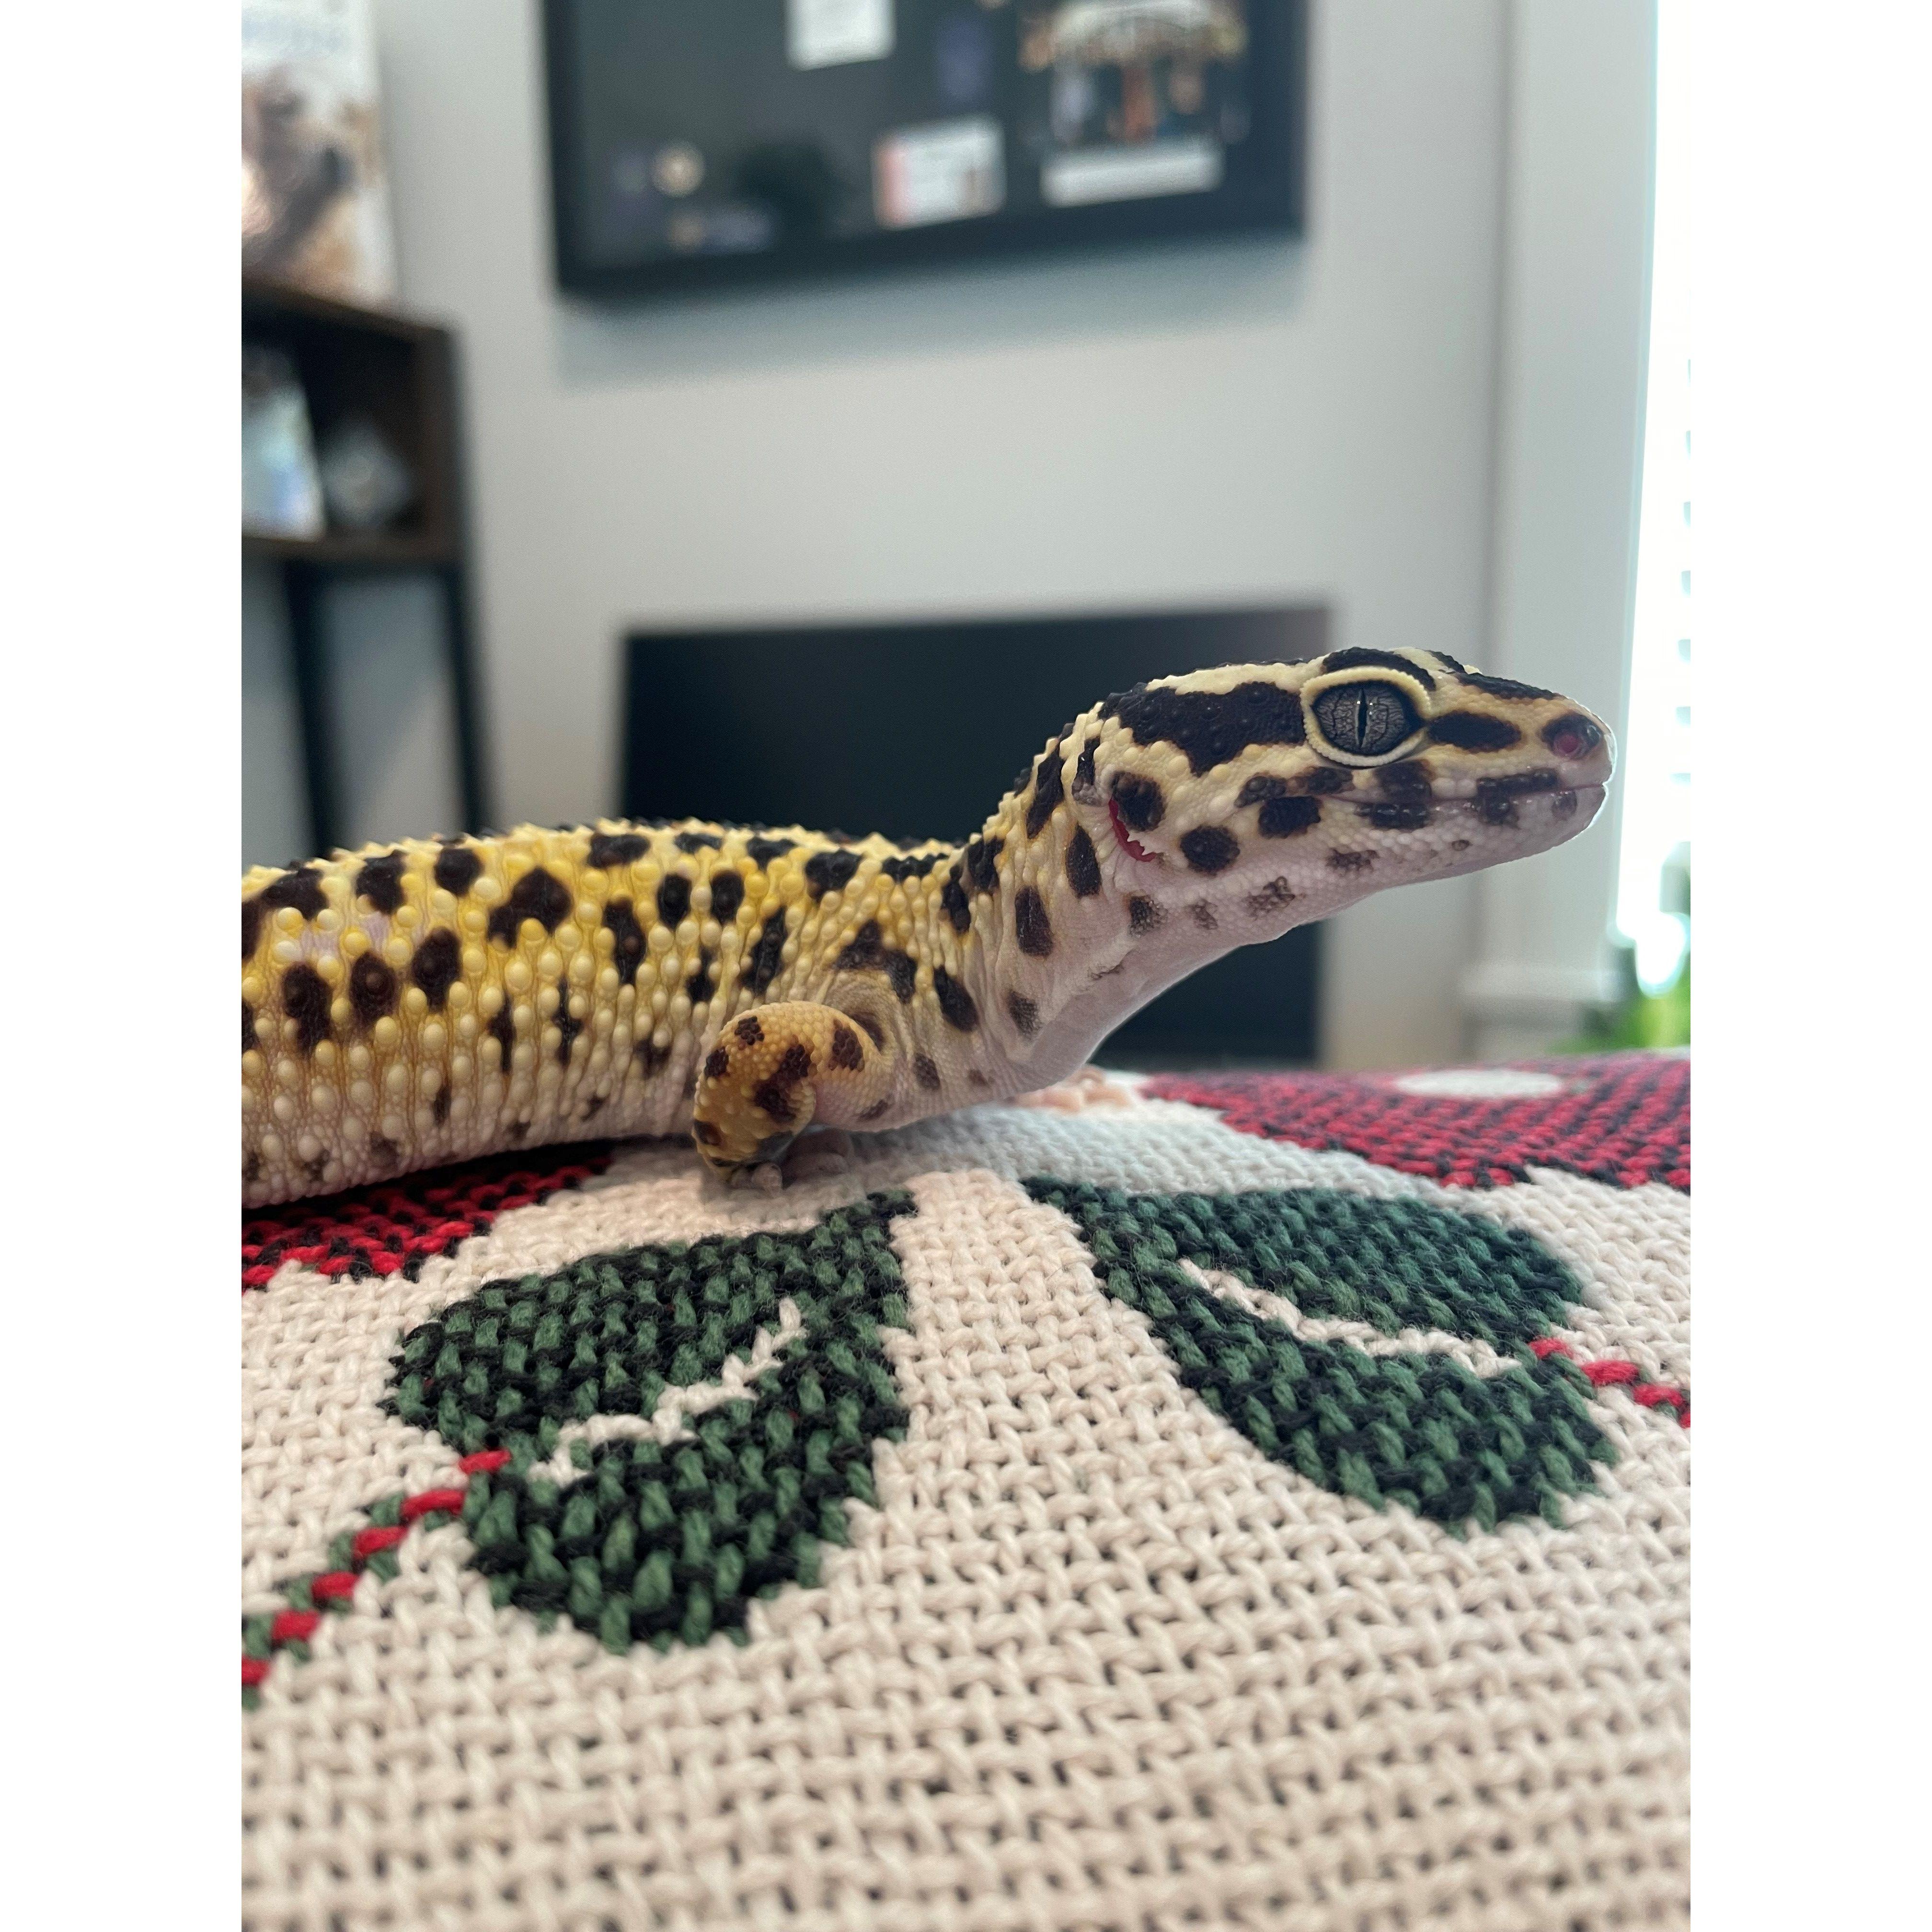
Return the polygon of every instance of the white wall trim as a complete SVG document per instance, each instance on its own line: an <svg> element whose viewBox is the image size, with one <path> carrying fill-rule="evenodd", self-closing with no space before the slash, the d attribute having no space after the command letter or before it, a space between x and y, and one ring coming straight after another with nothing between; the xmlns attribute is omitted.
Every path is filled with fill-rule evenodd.
<svg viewBox="0 0 1932 1932"><path fill-rule="evenodd" d="M1576 1021L1585 1010L1613 1004L1618 992L1617 974L1607 964L1596 968L1545 965L1522 961L1489 961L1478 964L1464 976L1461 990L1466 1010L1480 1022L1502 1020L1514 1022L1546 1022L1560 1031L1574 1030Z"/></svg>

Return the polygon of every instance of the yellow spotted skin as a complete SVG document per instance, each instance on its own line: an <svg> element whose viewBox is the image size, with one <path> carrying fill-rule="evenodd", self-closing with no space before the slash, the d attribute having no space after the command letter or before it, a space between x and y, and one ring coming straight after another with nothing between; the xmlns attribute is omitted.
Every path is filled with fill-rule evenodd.
<svg viewBox="0 0 1932 1932"><path fill-rule="evenodd" d="M1591 822L1610 775L1611 742L1601 721L1562 695L1481 676L1436 652L1352 651L1304 663L1234 666L1155 682L1106 700L1065 727L966 844L837 839L802 829L622 823L380 845L243 878L242 1166L246 1204L277 1203L494 1152L595 1136L687 1136L715 1173L740 1178L778 1161L808 1126L874 1130L1050 1084L1080 1065L1106 1034L1169 983L1234 946L1264 940L1389 885L1474 869L1556 844Z"/></svg>

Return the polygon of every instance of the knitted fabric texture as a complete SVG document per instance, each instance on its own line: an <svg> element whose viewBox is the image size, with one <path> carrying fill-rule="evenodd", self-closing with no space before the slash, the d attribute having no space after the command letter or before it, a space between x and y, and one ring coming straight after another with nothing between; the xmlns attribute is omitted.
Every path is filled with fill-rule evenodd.
<svg viewBox="0 0 1932 1932"><path fill-rule="evenodd" d="M332 1238L287 1248L259 1292L244 1295L244 1920L262 1928L1138 1928L1190 1925L1562 1929L1688 1923L1688 1204L1674 1159L1633 1153L1632 1119L1658 1148L1687 1144L1683 1062L1624 1056L1423 1076L1256 1076L1185 1082L1115 1077L1104 1108L986 1107L860 1141L848 1167L770 1195L719 1190L682 1148L648 1144L520 1164L524 1182L454 1170L412 1184L480 1208L462 1237L364 1274ZM1572 1101L1595 1094L1540 1138L1519 1115L1508 1152L1497 1110ZM1438 1172L1416 1173L1414 1134L1354 1130L1421 1106ZM321 1202L310 1222L354 1226L356 1208ZM1298 1142L1350 1133L1371 1153Z"/></svg>
<svg viewBox="0 0 1932 1932"><path fill-rule="evenodd" d="M1530 1063L1499 1076L1492 1070L1473 1070L1462 1078L1426 1074L1366 1078L1346 1076L1243 1074L1172 1076L1148 1082L1149 1094L1215 1108L1240 1130L1312 1148L1348 1150L1374 1162L1460 1186L1502 1186L1523 1179L1534 1166L1560 1169L1629 1187L1655 1180L1689 1189L1689 1060L1669 1054L1622 1054Z"/></svg>
<svg viewBox="0 0 1932 1932"><path fill-rule="evenodd" d="M353 1190L330 1199L256 1211L244 1218L242 1238L243 1288L266 1288L283 1265L292 1263L323 1274L359 1280L400 1273L413 1280L429 1258L453 1252L463 1240L489 1228L500 1212L541 1202L560 1188L578 1185L608 1165L610 1149L595 1144L484 1160L458 1168L412 1176L393 1184Z"/></svg>

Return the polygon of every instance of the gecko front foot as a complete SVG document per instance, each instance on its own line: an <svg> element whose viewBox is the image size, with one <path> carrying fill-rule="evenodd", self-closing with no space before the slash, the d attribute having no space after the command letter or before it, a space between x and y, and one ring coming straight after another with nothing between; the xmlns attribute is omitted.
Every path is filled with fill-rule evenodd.
<svg viewBox="0 0 1932 1932"><path fill-rule="evenodd" d="M730 1182L768 1186L782 1184L778 1165L813 1121L835 1128L884 1112L896 1086L891 1055L885 1045L837 1010L815 1002L781 1002L742 1016L727 1028L705 1062L694 1102L693 1138L710 1171ZM808 1145L803 1156L814 1165L845 1150Z"/></svg>

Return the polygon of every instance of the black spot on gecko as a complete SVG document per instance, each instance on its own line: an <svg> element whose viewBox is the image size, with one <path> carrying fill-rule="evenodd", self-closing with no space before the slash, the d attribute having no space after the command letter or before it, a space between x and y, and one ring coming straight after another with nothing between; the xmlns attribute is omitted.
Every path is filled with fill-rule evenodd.
<svg viewBox="0 0 1932 1932"><path fill-rule="evenodd" d="M782 906L767 917L761 928L759 939L751 952L746 980L753 992L761 994L767 989L781 969L786 937L786 920L784 908Z"/></svg>
<svg viewBox="0 0 1932 1932"><path fill-rule="evenodd" d="M500 1067L506 1076L510 1070L515 1040L514 1011L512 1005L507 999L488 1023L486 1030L498 1043L501 1050Z"/></svg>
<svg viewBox="0 0 1932 1932"><path fill-rule="evenodd" d="M692 1132L694 1138L701 1144L714 1146L721 1143L723 1136L721 1131L713 1123L698 1119L693 1122Z"/></svg>
<svg viewBox="0 0 1932 1932"><path fill-rule="evenodd" d="M728 1072L730 1063L728 1050L722 1045L715 1048L706 1057L704 1064L704 1072L706 1078L714 1081L722 1078Z"/></svg>
<svg viewBox="0 0 1932 1932"><path fill-rule="evenodd" d="M435 884L460 898L467 893L483 869L482 860L474 850L460 843L446 845L438 854L432 871Z"/></svg>
<svg viewBox="0 0 1932 1932"><path fill-rule="evenodd" d="M1278 838L1306 832L1321 820L1322 807L1318 798L1290 796L1270 798L1263 803L1257 819L1258 828L1264 838Z"/></svg>
<svg viewBox="0 0 1932 1932"><path fill-rule="evenodd" d="M1430 736L1434 742L1471 752L1485 752L1507 749L1520 742L1521 733L1514 724L1479 712L1450 712L1436 717L1428 725Z"/></svg>
<svg viewBox="0 0 1932 1932"><path fill-rule="evenodd" d="M451 1109L452 1100L450 1088L446 1084L440 1086L432 1101L431 1109L433 1120L438 1126L444 1124L447 1120Z"/></svg>
<svg viewBox="0 0 1932 1932"><path fill-rule="evenodd" d="M712 962L710 953L701 946L698 951L696 969L686 982L685 991L694 1006L709 1001L714 989L710 976Z"/></svg>
<svg viewBox="0 0 1932 1932"><path fill-rule="evenodd" d="M1461 682L1468 687L1488 694L1505 699L1550 699L1560 694L1524 682L1458 669Z"/></svg>
<svg viewBox="0 0 1932 1932"><path fill-rule="evenodd" d="M1433 806L1427 802L1392 801L1369 802L1358 808L1360 817L1376 830L1404 831L1422 829L1432 822Z"/></svg>
<svg viewBox="0 0 1932 1932"><path fill-rule="evenodd" d="M1136 895L1129 898L1128 904L1130 930L1137 934L1156 928L1162 922L1162 914L1156 902L1143 896Z"/></svg>
<svg viewBox="0 0 1932 1932"><path fill-rule="evenodd" d="M664 926L674 930L688 915L692 895L692 881L675 873L664 876L657 890L656 902L658 919Z"/></svg>
<svg viewBox="0 0 1932 1932"><path fill-rule="evenodd" d="M377 1020L394 1012L398 994L398 981L392 968L372 952L365 952L355 961L348 975L348 988L352 1009L358 1023L365 1031L374 1026Z"/></svg>
<svg viewBox="0 0 1932 1932"><path fill-rule="evenodd" d="M644 1078L648 1082L667 1066L671 1059L673 1049L670 1044L658 1045L652 1036L647 1036L633 1047L633 1058L640 1066Z"/></svg>
<svg viewBox="0 0 1932 1932"><path fill-rule="evenodd" d="M915 1054L913 1064L915 1078L921 1088L928 1090L937 1090L941 1084L940 1072L934 1060L926 1054Z"/></svg>
<svg viewBox="0 0 1932 1932"><path fill-rule="evenodd" d="M766 869L777 859L796 850L795 842L754 837L747 842L746 853L761 870Z"/></svg>
<svg viewBox="0 0 1932 1932"><path fill-rule="evenodd" d="M262 910L258 896L243 900L242 905L242 958L244 964L252 958L258 946L262 919Z"/></svg>
<svg viewBox="0 0 1932 1932"><path fill-rule="evenodd" d="M957 1030L970 1033L977 1029L980 1022L976 1004L965 988L942 966L934 967L933 987L943 1018Z"/></svg>
<svg viewBox="0 0 1932 1932"><path fill-rule="evenodd" d="M1300 780L1299 790L1310 795L1332 795L1350 790L1354 782L1351 772L1333 766L1324 765L1311 770Z"/></svg>
<svg viewBox="0 0 1932 1932"><path fill-rule="evenodd" d="M1025 814L1024 824L1028 838L1036 838L1064 796L1061 744L1057 740L1036 764L1034 775L1034 793Z"/></svg>
<svg viewBox="0 0 1932 1932"><path fill-rule="evenodd" d="M742 876L734 870L722 869L710 875L711 914L722 926L731 924L744 900L745 886Z"/></svg>
<svg viewBox="0 0 1932 1932"><path fill-rule="evenodd" d="M1376 778L1380 790L1390 799L1415 804L1432 798L1432 772L1425 760L1412 757L1379 768Z"/></svg>
<svg viewBox="0 0 1932 1932"><path fill-rule="evenodd" d="M429 934L418 947L410 964L410 976L413 983L424 992L431 1010L442 1011L449 989L460 971L460 944L454 930L439 928Z"/></svg>
<svg viewBox="0 0 1932 1932"><path fill-rule="evenodd" d="M1374 863L1374 856L1372 853L1336 850L1329 854L1327 863L1330 868L1342 874L1352 874L1370 869Z"/></svg>
<svg viewBox="0 0 1932 1932"><path fill-rule="evenodd" d="M761 1042L764 1036L762 1024L754 1015L746 1015L737 1022L734 1029L734 1036L742 1045L754 1047Z"/></svg>
<svg viewBox="0 0 1932 1932"><path fill-rule="evenodd" d="M1090 737L1084 742L1077 760L1073 789L1074 796L1084 802L1092 802L1098 799L1096 767L1096 740Z"/></svg>
<svg viewBox="0 0 1932 1932"><path fill-rule="evenodd" d="M282 1003L284 1013L297 1024L298 1046L304 1054L312 1054L316 1047L330 1036L331 996L326 983L316 970L304 962L290 966L282 981Z"/></svg>
<svg viewBox="0 0 1932 1932"><path fill-rule="evenodd" d="M1077 898L1084 898L1096 895L1102 889L1102 878L1096 849L1090 837L1084 827L1077 827L1068 844L1065 860L1065 869L1069 884Z"/></svg>
<svg viewBox="0 0 1932 1932"><path fill-rule="evenodd" d="M998 883L996 862L1004 848L1005 841L1000 837L989 840L975 838L964 849L963 860L966 879L976 893L990 893L996 890Z"/></svg>
<svg viewBox="0 0 1932 1932"><path fill-rule="evenodd" d="M609 833L598 832L592 834L586 862L592 868L606 870L634 862L644 856L650 849L648 838L637 832Z"/></svg>
<svg viewBox="0 0 1932 1932"><path fill-rule="evenodd" d="M1054 941L1051 922L1044 901L1035 887L1022 886L1014 897L1014 920L1016 935L1022 951L1030 956L1043 958L1052 956Z"/></svg>
<svg viewBox="0 0 1932 1932"><path fill-rule="evenodd" d="M569 988L560 981L557 1003L553 1015L560 1036L554 1057L558 1065L568 1067L574 1042L585 1030L585 1022L572 1016L569 1004Z"/></svg>
<svg viewBox="0 0 1932 1932"><path fill-rule="evenodd" d="M636 918L632 900L627 897L612 898L605 908L602 925L613 934L612 964L620 976L620 984L631 984L647 950L647 936Z"/></svg>
<svg viewBox="0 0 1932 1932"><path fill-rule="evenodd" d="M1561 776L1553 769L1546 768L1504 777L1479 780L1475 788L1474 800L1478 817L1486 824L1497 826L1515 826L1518 822L1515 803L1523 796L1562 790Z"/></svg>
<svg viewBox="0 0 1932 1932"><path fill-rule="evenodd" d="M1165 816L1166 802L1161 787L1154 781L1135 774L1117 774L1112 785L1112 800L1123 822L1135 832L1143 832L1157 828Z"/></svg>
<svg viewBox="0 0 1932 1932"><path fill-rule="evenodd" d="M1286 878L1276 878L1247 896L1246 908L1252 916L1258 918L1266 917L1292 904L1296 897Z"/></svg>
<svg viewBox="0 0 1932 1932"><path fill-rule="evenodd" d="M862 926L833 962L835 970L875 970L884 973L902 1004L910 1000L914 993L916 970L915 962L906 953L884 947L878 922L872 920Z"/></svg>
<svg viewBox="0 0 1932 1932"><path fill-rule="evenodd" d="M1039 1018L1036 1002L1016 992L1010 990L1006 995L1006 1009L1016 1029L1023 1038L1031 1040L1038 1031Z"/></svg>
<svg viewBox="0 0 1932 1932"><path fill-rule="evenodd" d="M856 1070L863 1066L863 1052L856 1033L841 1022L833 1022L830 1062L833 1067L847 1070Z"/></svg>
<svg viewBox="0 0 1932 1932"><path fill-rule="evenodd" d="M814 898L822 897L826 892L844 890L859 870L862 862L860 854L842 848L814 854L806 862L804 872L808 889Z"/></svg>
<svg viewBox="0 0 1932 1932"><path fill-rule="evenodd" d="M1411 660L1391 652L1362 647L1349 647L1328 654L1322 661L1319 669L1322 674L1350 669L1376 668L1394 670L1412 677L1431 692L1436 688L1435 680L1426 669Z"/></svg>
<svg viewBox="0 0 1932 1932"><path fill-rule="evenodd" d="M313 867L306 866L286 872L266 886L256 896L260 905L268 910L292 908L298 911L305 920L312 920L326 908L326 901L320 878Z"/></svg>
<svg viewBox="0 0 1932 1932"><path fill-rule="evenodd" d="M1196 777L1256 745L1300 745L1306 737L1302 710L1298 694L1258 680L1244 684L1225 694L1140 686L1106 700L1102 715L1118 717L1142 747L1161 741L1172 743L1184 753Z"/></svg>
<svg viewBox="0 0 1932 1932"><path fill-rule="evenodd" d="M1229 868L1238 859L1240 850L1238 840L1223 826L1209 825L1194 828L1184 834L1180 842L1180 850L1190 869L1203 875L1214 876Z"/></svg>
<svg viewBox="0 0 1932 1932"><path fill-rule="evenodd" d="M888 1098L877 1102L862 1112L857 1117L860 1121L867 1122L876 1120L889 1112L892 1105L891 1099Z"/></svg>
<svg viewBox="0 0 1932 1932"><path fill-rule="evenodd" d="M368 1144L370 1154L385 1165L393 1166L399 1163L402 1157L400 1148L387 1136L377 1133L370 1135Z"/></svg>
<svg viewBox="0 0 1932 1932"><path fill-rule="evenodd" d="M926 877L946 854L941 850L915 855L890 858L881 862L880 872L896 883L903 883L909 878Z"/></svg>
<svg viewBox="0 0 1932 1932"><path fill-rule="evenodd" d="M354 889L357 896L366 898L376 912L386 916L394 915L403 902L403 872L406 856L399 850L386 854L377 855L365 862L357 874Z"/></svg>
<svg viewBox="0 0 1932 1932"><path fill-rule="evenodd" d="M487 929L489 938L512 946L518 943L522 923L526 920L535 920L547 934L553 931L572 909L572 896L563 884L544 868L538 866L518 881L504 903L490 914Z"/></svg>
<svg viewBox="0 0 1932 1932"><path fill-rule="evenodd" d="M244 1054L257 1048L259 1044L256 1026L255 1012L252 1005L244 999L242 1003L242 1051Z"/></svg>
<svg viewBox="0 0 1932 1932"><path fill-rule="evenodd" d="M961 884L956 862L942 885L940 896L941 907L956 932L963 933L970 928L971 917L969 902Z"/></svg>
<svg viewBox="0 0 1932 1932"><path fill-rule="evenodd" d="M720 835L711 832L687 831L675 835L672 843L680 852L688 855L702 850L717 850L722 848L722 839Z"/></svg>
<svg viewBox="0 0 1932 1932"><path fill-rule="evenodd" d="M260 1178L262 1166L261 1159L258 1151L251 1150L244 1159L243 1173L244 1184L252 1184Z"/></svg>
<svg viewBox="0 0 1932 1932"><path fill-rule="evenodd" d="M1197 927L1204 931L1214 932L1218 928L1214 908L1208 902L1198 902L1190 906L1189 910Z"/></svg>
<svg viewBox="0 0 1932 1932"><path fill-rule="evenodd" d="M753 1090L751 1100L772 1120L783 1125L794 1119L796 1109L791 1089L813 1070L810 1048L802 1042L794 1042L782 1057L770 1076Z"/></svg>

